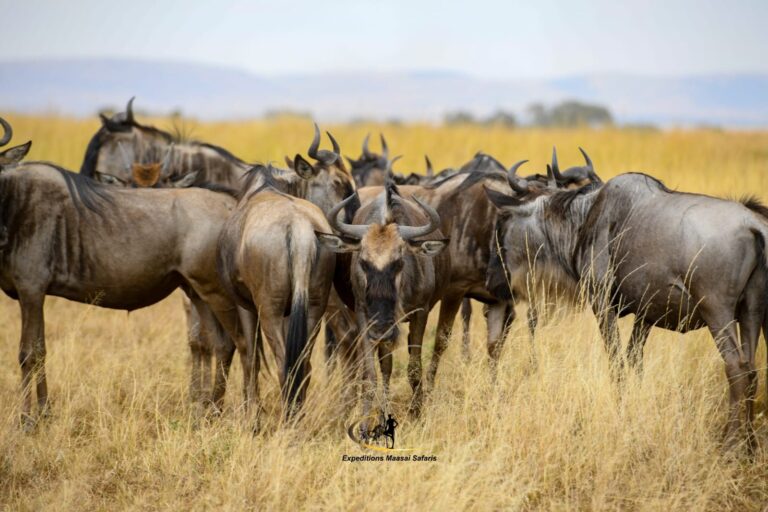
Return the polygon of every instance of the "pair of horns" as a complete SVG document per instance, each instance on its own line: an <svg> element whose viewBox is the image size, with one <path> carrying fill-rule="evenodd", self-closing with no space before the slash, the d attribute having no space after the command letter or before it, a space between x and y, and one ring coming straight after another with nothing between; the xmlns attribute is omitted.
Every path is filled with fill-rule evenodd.
<svg viewBox="0 0 768 512"><path fill-rule="evenodd" d="M561 173L557 159L556 147L553 147L551 168L547 165L548 173L548 180L550 183L554 180L555 184L564 182L567 179ZM601 183L602 181L595 172L592 160L583 148L579 147L578 149L582 154L585 160L585 167L588 175L591 181Z"/></svg>
<svg viewBox="0 0 768 512"><path fill-rule="evenodd" d="M414 200L429 218L429 222L422 226L406 226L398 225L398 231L403 240L408 241L419 237L428 235L440 227L440 217L436 210L435 210L416 196L412 196ZM356 198L356 194L353 194L337 205L329 212L328 217L329 222L332 228L342 234L360 240L370 228L370 224L348 224L338 220L338 214L349 203ZM387 190L388 195L393 192Z"/></svg>
<svg viewBox="0 0 768 512"><path fill-rule="evenodd" d="M314 127L314 137L307 154L312 158L326 165L331 165L341 158L340 153L340 148L338 143L329 131L325 131L331 141L333 147L333 151L319 149L320 141L320 131L318 126L315 122Z"/></svg>
<svg viewBox="0 0 768 512"><path fill-rule="evenodd" d="M369 148L369 144L370 134L367 134L363 141L362 148L363 154L366 159L374 159L379 158L371 152ZM380 133L380 137L382 149L381 157L386 160L390 159L389 158L389 149L383 134Z"/></svg>

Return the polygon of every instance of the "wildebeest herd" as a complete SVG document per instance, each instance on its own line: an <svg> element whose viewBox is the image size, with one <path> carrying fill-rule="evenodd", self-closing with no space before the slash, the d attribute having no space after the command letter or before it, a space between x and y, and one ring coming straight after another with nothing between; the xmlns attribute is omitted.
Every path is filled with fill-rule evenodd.
<svg viewBox="0 0 768 512"><path fill-rule="evenodd" d="M625 361L641 372L643 347L652 326L683 332L708 327L725 362L730 402L725 438L729 446L739 441L743 407L746 411L746 442L751 450L756 443L753 421L757 387L756 350L760 330L768 327L768 210L755 199L733 201L669 190L651 175L626 172L604 183L583 148L584 165L561 171L555 151L545 173L521 176L522 160L508 169L492 156L480 152L464 165L435 172L428 158L426 173L397 174L383 135L381 155L371 151L366 136L360 158L344 160L338 142L328 133L331 149L320 149L321 134L317 126L306 156L286 157L287 169L244 162L226 150L212 144L182 141L163 131L136 122L130 100L125 111L107 118L89 143L79 174L50 163L23 161L32 142L0 152L0 287L21 306L22 427L30 430L47 410L43 305L46 294L115 309L133 310L157 303L179 287L185 292L192 365L190 396L198 412L220 411L235 351L242 360L245 406L259 412L259 371L265 361L264 339L277 364L286 418L300 412L311 374L309 354L324 321L327 360L340 362L351 380L359 378L364 417L371 417L374 398L380 395L385 409L399 325L408 323L408 378L413 394L409 412L418 416L433 384L457 314L462 309L464 347L467 351L470 298L484 303L490 368L493 374L518 301L528 300L528 325L532 337L541 312L540 295L559 304L587 305L596 315L616 382L622 383ZM437 302L440 306L432 358L423 379L422 346L428 315ZM631 313L636 316L625 356L620 349L617 318ZM13 130L2 118L2 147L10 142ZM380 363L384 391L379 394L376 360ZM39 411L33 413L33 387Z"/></svg>

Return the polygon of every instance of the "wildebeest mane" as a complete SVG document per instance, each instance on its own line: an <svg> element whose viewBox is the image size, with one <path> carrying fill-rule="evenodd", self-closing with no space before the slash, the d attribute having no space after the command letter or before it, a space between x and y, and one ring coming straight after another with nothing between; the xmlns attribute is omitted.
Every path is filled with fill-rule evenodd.
<svg viewBox="0 0 768 512"><path fill-rule="evenodd" d="M602 184L594 182L577 189L571 190L565 190L559 191L551 196L548 203L547 210L549 214L557 216L561 218L566 216L573 201L578 197L589 193L599 188Z"/></svg>
<svg viewBox="0 0 768 512"><path fill-rule="evenodd" d="M44 165L52 168L59 172L64 179L71 198L79 212L84 214L83 207L99 215L103 215L106 213L104 209L105 205L113 205L114 203L110 188L88 176L70 171L53 163L42 161L27 162L27 165Z"/></svg>
<svg viewBox="0 0 768 512"><path fill-rule="evenodd" d="M768 207L761 202L757 197L753 195L745 196L738 199L738 201L747 208L762 217L766 220L768 220Z"/></svg>

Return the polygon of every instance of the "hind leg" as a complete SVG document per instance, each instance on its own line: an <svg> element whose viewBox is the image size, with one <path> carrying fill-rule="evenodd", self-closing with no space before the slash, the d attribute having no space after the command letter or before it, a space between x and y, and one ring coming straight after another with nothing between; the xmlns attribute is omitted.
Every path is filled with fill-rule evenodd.
<svg viewBox="0 0 768 512"><path fill-rule="evenodd" d="M471 300L467 298L463 298L461 305L462 331L462 349L464 360L468 362L471 358L470 347L470 332L472 309Z"/></svg>
<svg viewBox="0 0 768 512"><path fill-rule="evenodd" d="M636 315L633 323L633 327L627 348L627 359L629 364L640 377L643 373L643 359L644 347L650 332L651 326L640 316Z"/></svg>
<svg viewBox="0 0 768 512"><path fill-rule="evenodd" d="M498 362L505 340L508 328L514 319L514 309L509 307L509 303L505 302L500 302L485 307L485 312L487 327L487 341L491 374L494 381L496 380Z"/></svg>
<svg viewBox="0 0 768 512"><path fill-rule="evenodd" d="M430 386L434 386L436 374L441 357L447 345L451 332L455 318L461 304L463 297L453 297L443 297L441 301L440 311L435 338L434 350L431 362L428 369L427 380ZM420 326L421 332L418 343L419 359L419 382L421 378L421 350L424 326ZM410 321L410 327L412 333L415 325L420 323L415 318ZM411 336L409 333L409 352L411 349ZM421 311L417 316L425 316Z"/></svg>
<svg viewBox="0 0 768 512"><path fill-rule="evenodd" d="M751 455L756 451L757 443L754 428L754 416L758 386L758 379L755 356L759 339L760 330L765 308L762 302L761 285L749 288L756 291L747 295L738 312L738 319L741 337L741 344L748 366L746 393L746 429L748 445Z"/></svg>

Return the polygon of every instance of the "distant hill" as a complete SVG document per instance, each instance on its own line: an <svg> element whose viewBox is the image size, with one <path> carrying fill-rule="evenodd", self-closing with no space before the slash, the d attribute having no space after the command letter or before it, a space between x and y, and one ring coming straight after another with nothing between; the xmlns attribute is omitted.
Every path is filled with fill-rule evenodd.
<svg viewBox="0 0 768 512"><path fill-rule="evenodd" d="M175 111L205 119L232 119L259 116L268 111L283 109L312 112L319 120L336 121L360 118L416 120L440 120L446 112L458 110L484 116L500 108L523 114L526 106L533 102L551 103L569 98L606 105L620 123L652 123L662 125L686 125L707 124L731 127L768 127L768 74L738 74L673 77L656 77L613 74L567 77L550 80L486 80L459 73L436 71L385 73L359 72L273 76L267 77L236 69L188 63L113 59L8 61L0 64L0 110L27 113L51 112L88 116L105 107L122 107L130 96L137 96L136 109L160 113Z"/></svg>

